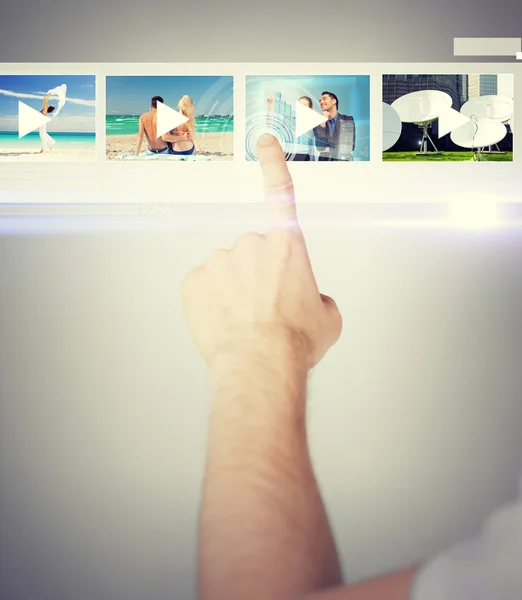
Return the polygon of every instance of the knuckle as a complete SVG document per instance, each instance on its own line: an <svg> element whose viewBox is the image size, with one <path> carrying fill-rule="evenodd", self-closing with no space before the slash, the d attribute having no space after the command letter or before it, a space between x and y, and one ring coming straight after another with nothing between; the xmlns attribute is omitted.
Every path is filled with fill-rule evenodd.
<svg viewBox="0 0 522 600"><path fill-rule="evenodd" d="M208 262L208 266L212 268L213 267L215 268L223 265L228 258L229 254L229 250L224 249L220 249L215 251Z"/></svg>
<svg viewBox="0 0 522 600"><path fill-rule="evenodd" d="M234 245L234 249L239 250L244 250L249 249L257 247L263 240L263 235L256 232L250 232L243 235L238 239Z"/></svg>
<svg viewBox="0 0 522 600"><path fill-rule="evenodd" d="M288 235L287 232L276 232L272 237L272 241L280 256L285 259L289 259L292 255L296 254L300 250L300 246L296 243L296 239L292 235Z"/></svg>

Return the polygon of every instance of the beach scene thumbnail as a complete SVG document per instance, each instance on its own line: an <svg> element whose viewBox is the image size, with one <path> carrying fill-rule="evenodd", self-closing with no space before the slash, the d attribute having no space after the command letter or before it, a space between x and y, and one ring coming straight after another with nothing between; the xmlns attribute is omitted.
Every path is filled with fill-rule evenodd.
<svg viewBox="0 0 522 600"><path fill-rule="evenodd" d="M35 161L70 162L95 160L96 152L95 111L95 75L4 75L0 74L0 161Z"/></svg>
<svg viewBox="0 0 522 600"><path fill-rule="evenodd" d="M234 132L234 81L232 76L111 76L106 78L106 156L108 160L218 161L229 161L233 159Z"/></svg>
<svg viewBox="0 0 522 600"><path fill-rule="evenodd" d="M404 162L434 161L455 162L513 162L514 106L514 74L475 73L463 74L385 74L382 79L383 161Z"/></svg>
<svg viewBox="0 0 522 600"><path fill-rule="evenodd" d="M246 160L257 161L256 144L261 134L270 133L277 137L283 148L287 161L305 161L309 162L328 161L370 161L370 77L366 75L291 75L261 76L255 75L246 77L246 131L245 148Z"/></svg>

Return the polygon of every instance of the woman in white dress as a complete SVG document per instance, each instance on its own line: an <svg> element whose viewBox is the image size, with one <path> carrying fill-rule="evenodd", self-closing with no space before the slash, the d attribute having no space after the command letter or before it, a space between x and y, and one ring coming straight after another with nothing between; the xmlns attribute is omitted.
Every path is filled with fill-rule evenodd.
<svg viewBox="0 0 522 600"><path fill-rule="evenodd" d="M43 106L40 112L44 115L50 117L56 117L61 110L65 102L67 88L65 84L48 91L43 100ZM55 141L47 132L47 122L39 128L39 132L42 146L40 153L51 150L55 143ZM55 94L58 98L58 107L49 104L49 97Z"/></svg>
<svg viewBox="0 0 522 600"><path fill-rule="evenodd" d="M47 123L39 127L39 132L42 145L42 149L39 151L42 153L47 150L51 150L53 145L55 144L55 140L47 133ZM50 93L48 92L45 96L43 100L43 105L41 113L46 116L51 116L56 107L49 105L49 99Z"/></svg>

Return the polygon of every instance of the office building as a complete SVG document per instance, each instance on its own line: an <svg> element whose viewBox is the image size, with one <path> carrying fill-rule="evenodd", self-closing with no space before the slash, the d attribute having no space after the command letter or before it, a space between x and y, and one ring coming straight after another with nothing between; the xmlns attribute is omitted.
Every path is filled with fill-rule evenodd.
<svg viewBox="0 0 522 600"><path fill-rule="evenodd" d="M498 94L498 76L495 74L468 74L468 95L469 99L475 98L486 95L494 95Z"/></svg>
<svg viewBox="0 0 522 600"><path fill-rule="evenodd" d="M414 75L410 74L404 74L400 75L383 75L383 102L391 104L400 97L408 93L425 90L437 90L447 93L452 99L452 108L459 111L461 107L468 99L468 75L452 74L447 75L435 74Z"/></svg>

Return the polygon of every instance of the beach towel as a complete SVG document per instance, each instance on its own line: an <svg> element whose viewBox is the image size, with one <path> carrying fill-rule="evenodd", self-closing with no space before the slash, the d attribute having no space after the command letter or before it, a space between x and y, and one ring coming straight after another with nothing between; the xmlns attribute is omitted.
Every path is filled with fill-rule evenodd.
<svg viewBox="0 0 522 600"><path fill-rule="evenodd" d="M132 154L126 153L118 156L116 160L158 160L181 161L211 161L211 156L193 154L191 155L179 155L163 154L148 152L136 156Z"/></svg>

